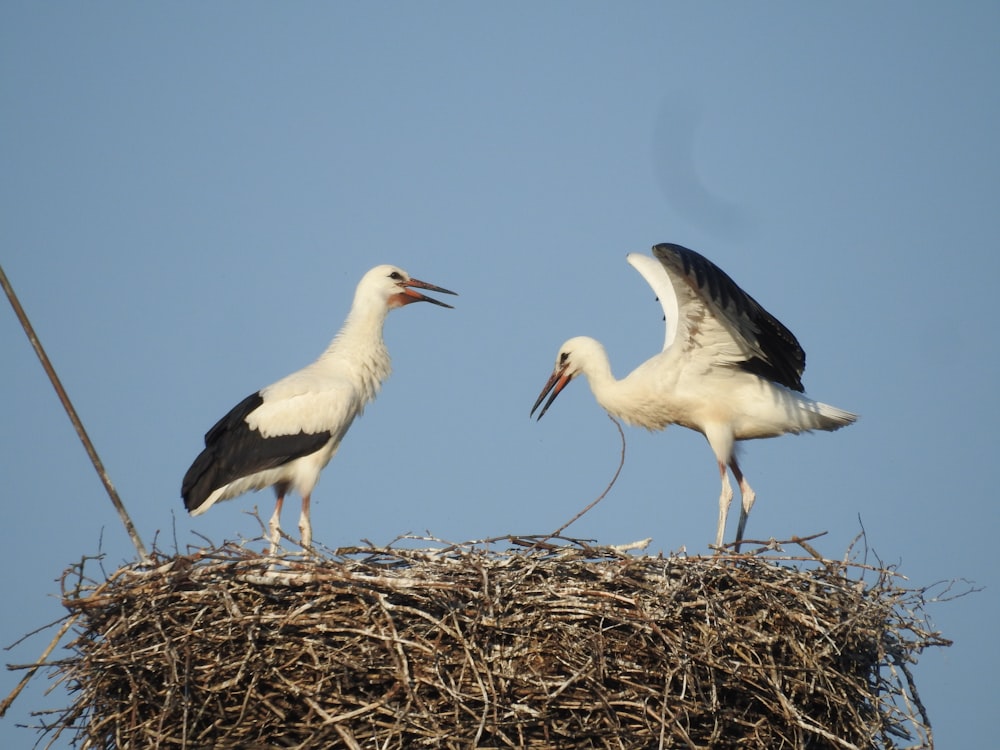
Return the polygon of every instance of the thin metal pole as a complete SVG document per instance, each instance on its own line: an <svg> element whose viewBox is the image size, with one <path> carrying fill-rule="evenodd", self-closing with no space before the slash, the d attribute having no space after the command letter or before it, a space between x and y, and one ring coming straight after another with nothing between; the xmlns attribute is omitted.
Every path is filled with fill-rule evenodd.
<svg viewBox="0 0 1000 750"><path fill-rule="evenodd" d="M140 557L144 561L150 558L83 425L42 346L5 273L0 264L0 282L24 330L89 456Z"/></svg>

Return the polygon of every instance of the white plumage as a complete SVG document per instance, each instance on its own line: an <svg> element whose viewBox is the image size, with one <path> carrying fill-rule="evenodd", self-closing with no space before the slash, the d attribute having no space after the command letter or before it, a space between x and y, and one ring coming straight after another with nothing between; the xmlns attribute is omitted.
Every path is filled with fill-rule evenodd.
<svg viewBox="0 0 1000 750"><path fill-rule="evenodd" d="M276 507L269 523L271 551L276 551L280 535L280 514L284 498L291 489L303 498L299 527L303 548L311 545L310 498L322 470L332 458L353 421L375 397L391 370L390 358L383 339L383 325L389 310L421 300L445 307L451 306L421 294L416 288L448 294L455 293L418 280L393 265L380 265L367 272L358 284L347 321L322 355L312 364L247 397L211 428L205 437L205 447L184 476L181 493L186 507L193 516L206 512L214 503L270 486L276 490Z"/></svg>
<svg viewBox="0 0 1000 750"><path fill-rule="evenodd" d="M735 456L735 442L814 430L836 430L855 421L857 415L804 397L801 379L806 356L793 334L709 260L692 250L670 243L653 247L654 258L632 252L626 259L645 278L660 300L666 322L664 349L619 381L613 376L607 355L601 343L587 336L570 339L560 347L555 369L532 408L532 415L548 394L540 418L567 384L580 373L586 376L596 400L606 411L632 425L660 431L673 423L704 434L716 457L722 485L715 545L721 547L733 491L726 468L730 468L741 490L741 511L736 540L738 550L755 496Z"/></svg>

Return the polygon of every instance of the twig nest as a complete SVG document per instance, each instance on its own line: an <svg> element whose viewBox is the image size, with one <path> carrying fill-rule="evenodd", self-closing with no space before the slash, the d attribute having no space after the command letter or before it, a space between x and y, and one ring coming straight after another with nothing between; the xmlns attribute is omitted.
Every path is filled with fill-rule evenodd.
<svg viewBox="0 0 1000 750"><path fill-rule="evenodd" d="M72 732L84 748L628 748L867 748L932 747L930 726L908 667L924 647L949 645L924 621L924 590L900 588L901 577L885 568L784 553L781 546L757 554L651 557L572 540L523 538L462 545L436 543L429 549L359 547L302 558L267 558L235 545L174 556L155 554L152 568L124 567L101 582L88 581L80 564L64 578L64 605L79 618L70 657L60 663L58 676L75 691L75 700L50 732Z"/></svg>

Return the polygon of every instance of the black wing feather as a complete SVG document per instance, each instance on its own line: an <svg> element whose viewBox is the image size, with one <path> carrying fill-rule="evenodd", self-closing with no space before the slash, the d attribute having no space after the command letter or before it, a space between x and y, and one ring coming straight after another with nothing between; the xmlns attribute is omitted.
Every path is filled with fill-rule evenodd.
<svg viewBox="0 0 1000 750"><path fill-rule="evenodd" d="M653 247L653 254L669 269L682 277L700 293L722 323L751 347L755 354L740 365L743 369L800 392L804 390L801 378L805 368L805 353L792 332L735 283L722 269L697 252L673 243L663 243Z"/></svg>
<svg viewBox="0 0 1000 750"><path fill-rule="evenodd" d="M181 493L186 509L190 511L196 509L217 489L233 481L257 472L277 467L312 453L323 447L333 436L331 432L310 433L264 437L256 430L250 429L246 418L264 402L258 391L243 400L213 426L205 435L205 449L200 453L184 476Z"/></svg>

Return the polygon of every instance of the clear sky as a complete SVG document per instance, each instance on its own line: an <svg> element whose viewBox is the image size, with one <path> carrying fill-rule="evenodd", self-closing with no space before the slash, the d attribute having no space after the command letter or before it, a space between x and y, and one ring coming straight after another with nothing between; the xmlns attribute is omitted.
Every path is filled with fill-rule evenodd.
<svg viewBox="0 0 1000 750"><path fill-rule="evenodd" d="M956 645L925 653L913 670L941 748L985 747L995 740L998 598L996 468L1000 345L995 312L1000 217L1000 5L993 2L773 3L39 3L8 0L0 6L0 257L145 541L167 551L259 534L251 509L271 512L270 492L226 503L193 520L183 511L178 486L208 427L244 396L313 360L339 328L363 272L387 262L459 293L454 311L419 304L392 313L385 328L395 373L350 433L316 489L312 515L316 540L330 547L424 532L452 541L553 531L603 490L619 462L620 438L582 381L572 385L538 424L527 416L565 338L586 333L604 342L619 378L660 348L661 310L625 255L671 240L710 256L797 335L808 353L805 387L813 397L862 414L859 423L841 432L750 443L741 461L758 497L746 535L765 539L827 531L818 549L838 559L863 526L870 550L918 586L965 577L986 589L929 609L934 622ZM0 378L5 406L0 435L5 509L0 639L4 646L62 615L57 579L69 564L103 551L105 572L135 558L127 536L6 301L0 305ZM705 553L714 535L719 486L713 457L702 436L675 426L662 434L627 428L626 467L607 498L566 533L613 545L653 536L651 551ZM67 695L38 679L0 723L0 746L30 747L30 712L66 705ZM47 631L3 654L5 664L33 662L52 636ZM21 676L4 670L0 682L4 697ZM286 506L285 527L294 530L298 499Z"/></svg>

